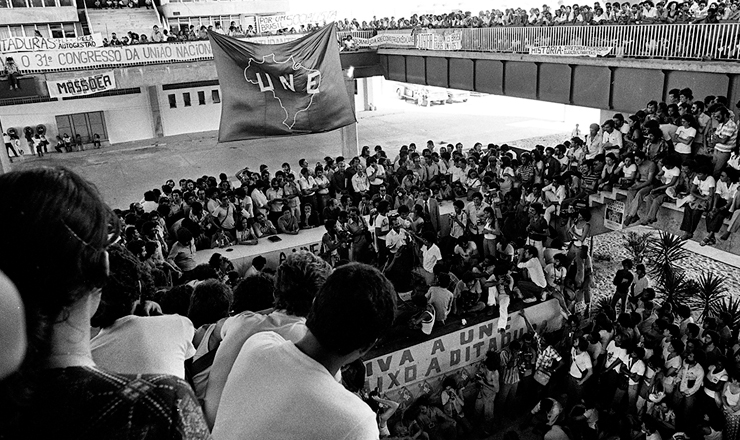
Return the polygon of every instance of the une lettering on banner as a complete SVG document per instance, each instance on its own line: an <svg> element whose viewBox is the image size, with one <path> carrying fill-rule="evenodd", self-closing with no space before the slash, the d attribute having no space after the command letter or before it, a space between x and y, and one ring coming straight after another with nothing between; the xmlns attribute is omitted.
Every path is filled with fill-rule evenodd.
<svg viewBox="0 0 740 440"><path fill-rule="evenodd" d="M218 76L223 93L221 118L218 141L223 142L272 136L287 136L330 131L356 122L355 116L347 90L336 44L336 26L332 23L319 31L296 40L277 45L265 45L240 40L209 31Z"/></svg>
<svg viewBox="0 0 740 440"><path fill-rule="evenodd" d="M607 55L612 51L613 47L599 47L576 45L562 45L560 46L528 46L530 56L531 55L543 55L566 56L570 56L583 57L581 56L595 57L599 56L602 57Z"/></svg>
<svg viewBox="0 0 740 440"><path fill-rule="evenodd" d="M47 81L47 85L50 97L56 97L60 98L89 95L105 91L116 89L115 77L113 71L108 71L103 73L84 77L58 81Z"/></svg>
<svg viewBox="0 0 740 440"><path fill-rule="evenodd" d="M479 362L484 359L487 352L499 350L511 342L520 338L526 331L526 323L518 311L508 314L506 330L502 333L498 332L498 318L460 329L425 342L391 353L380 356L365 362L366 372L366 389L377 389L381 393L398 393L410 385L434 379ZM527 319L538 328L559 329L562 323L562 317L557 300L553 299L525 309Z"/></svg>

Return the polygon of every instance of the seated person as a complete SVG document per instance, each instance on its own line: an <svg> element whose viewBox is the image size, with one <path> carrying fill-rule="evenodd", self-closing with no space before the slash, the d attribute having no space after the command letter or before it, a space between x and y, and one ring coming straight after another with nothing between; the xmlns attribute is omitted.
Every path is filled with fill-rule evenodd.
<svg viewBox="0 0 740 440"><path fill-rule="evenodd" d="M298 220L293 214L293 210L288 206L283 206L281 216L277 219L278 227L278 232L293 235L297 235L299 231L299 227ZM306 206L310 208L310 205L306 205Z"/></svg>

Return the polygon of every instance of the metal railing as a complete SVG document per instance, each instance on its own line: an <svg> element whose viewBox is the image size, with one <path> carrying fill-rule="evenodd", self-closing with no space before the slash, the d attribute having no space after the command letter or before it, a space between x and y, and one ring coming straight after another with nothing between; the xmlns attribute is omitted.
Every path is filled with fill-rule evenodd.
<svg viewBox="0 0 740 440"><path fill-rule="evenodd" d="M338 31L336 35L340 38L346 38L347 35L351 35L355 38L371 38L376 35L376 31L372 30L362 30L358 31Z"/></svg>
<svg viewBox="0 0 740 440"><path fill-rule="evenodd" d="M740 60L740 23L721 23L719 24L674 24L536 27L503 27L462 29L462 50L469 51L515 53L529 53L530 46L573 46L612 47L610 54L619 57L712 60Z"/></svg>

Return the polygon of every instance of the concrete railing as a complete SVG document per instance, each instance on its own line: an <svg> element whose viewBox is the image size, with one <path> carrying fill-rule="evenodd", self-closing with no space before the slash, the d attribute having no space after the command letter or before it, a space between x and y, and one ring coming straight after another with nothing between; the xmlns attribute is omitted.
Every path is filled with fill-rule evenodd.
<svg viewBox="0 0 740 440"><path fill-rule="evenodd" d="M577 46L612 48L610 54L619 57L718 60L740 60L740 23L722 23L718 24L674 24L534 27L462 28L462 50L468 51L515 53L530 53L530 47Z"/></svg>

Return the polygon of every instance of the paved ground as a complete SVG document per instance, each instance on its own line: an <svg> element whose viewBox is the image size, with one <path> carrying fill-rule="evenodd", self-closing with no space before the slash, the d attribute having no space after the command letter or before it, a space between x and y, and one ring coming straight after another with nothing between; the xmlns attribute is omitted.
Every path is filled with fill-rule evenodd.
<svg viewBox="0 0 740 440"><path fill-rule="evenodd" d="M303 157L314 163L326 156L337 156L342 152L336 134L331 133L290 138L267 139L218 144L215 131L120 144L98 150L69 153L51 153L43 158L25 157L15 161L14 168L32 167L49 164L66 166L78 172L96 184L111 207L127 207L130 202L140 199L145 190L161 186L166 179L192 178L224 172L231 175L246 165L256 168L264 162L274 171L284 162L290 162L295 168L299 159ZM572 110L567 111L560 105L492 96L473 96L469 102L436 106L425 108L392 97L393 84L386 87L388 96L378 102L379 111L358 113L358 133L360 145L382 145L386 150L395 154L402 144L414 142L423 147L429 138L438 143L463 142L467 149L476 142L510 143L522 139L554 135L559 139L572 130L573 124L564 120L574 115ZM588 118L580 122L581 127L588 126Z"/></svg>

